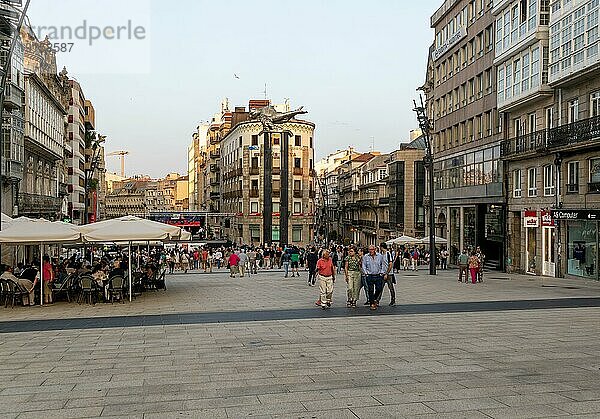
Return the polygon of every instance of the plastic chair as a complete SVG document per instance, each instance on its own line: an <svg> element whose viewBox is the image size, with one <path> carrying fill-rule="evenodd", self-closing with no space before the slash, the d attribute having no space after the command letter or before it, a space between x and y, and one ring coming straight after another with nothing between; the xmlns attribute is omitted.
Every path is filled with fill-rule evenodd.
<svg viewBox="0 0 600 419"><path fill-rule="evenodd" d="M124 304L124 295L123 286L125 281L123 277L119 276L116 276L110 279L110 284L108 290L108 294L112 304L114 301L116 299Z"/></svg>
<svg viewBox="0 0 600 419"><path fill-rule="evenodd" d="M96 289L94 285L94 279L90 276L85 275L80 277L80 289L81 287L79 302L80 303L85 300L89 301L89 304L94 304L95 302Z"/></svg>

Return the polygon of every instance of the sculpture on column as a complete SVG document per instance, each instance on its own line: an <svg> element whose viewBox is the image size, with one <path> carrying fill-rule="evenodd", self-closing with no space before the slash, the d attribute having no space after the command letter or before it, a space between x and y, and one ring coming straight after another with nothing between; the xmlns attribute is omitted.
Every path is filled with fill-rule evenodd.
<svg viewBox="0 0 600 419"><path fill-rule="evenodd" d="M283 124L288 122L298 115L309 113L301 107L296 110L288 112L278 112L274 106L270 105L262 108L250 111L250 118L253 120L257 120L263 124L263 132L272 132L277 131L275 125Z"/></svg>

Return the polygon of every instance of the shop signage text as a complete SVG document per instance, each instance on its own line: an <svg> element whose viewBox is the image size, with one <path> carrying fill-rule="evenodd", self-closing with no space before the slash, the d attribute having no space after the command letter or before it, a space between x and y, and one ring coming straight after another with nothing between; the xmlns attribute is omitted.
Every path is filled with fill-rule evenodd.
<svg viewBox="0 0 600 419"><path fill-rule="evenodd" d="M459 30L452 35L439 47L432 52L432 57L435 62L444 55L451 47L457 43L462 39L467 36L467 32L465 28L461 27L460 26Z"/></svg>
<svg viewBox="0 0 600 419"><path fill-rule="evenodd" d="M541 211L542 226L547 227L552 227L555 225L554 220L550 211Z"/></svg>
<svg viewBox="0 0 600 419"><path fill-rule="evenodd" d="M600 210L553 210L552 213L552 218L556 220L600 220Z"/></svg>
<svg viewBox="0 0 600 419"><path fill-rule="evenodd" d="M527 228L534 228L539 227L539 219L536 211L525 211L524 218L524 227Z"/></svg>

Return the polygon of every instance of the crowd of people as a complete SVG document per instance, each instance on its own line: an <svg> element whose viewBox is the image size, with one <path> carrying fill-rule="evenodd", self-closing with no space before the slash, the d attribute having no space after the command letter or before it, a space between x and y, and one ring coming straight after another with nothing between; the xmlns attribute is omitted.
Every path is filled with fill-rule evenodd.
<svg viewBox="0 0 600 419"><path fill-rule="evenodd" d="M391 307L396 304L396 275L404 271L417 271L420 265L429 265L430 253L426 248L414 246L389 246L384 242L378 247L372 245L366 248L332 243L328 245L300 247L296 246L277 246L197 247L179 246L173 249L156 248L138 251L132 254L132 267L137 274L149 280L161 272L173 274L177 271L186 273L194 270L208 273L227 269L230 277L244 277L257 274L259 270L279 269L283 271L283 277L300 277L300 269L308 271L307 282L308 286L319 286L319 298L315 304L324 309L331 307L333 290L336 277L343 276L347 285L347 307L356 309L362 289L365 296L365 303L372 310L378 309L385 287L389 290ZM39 288L39 280L43 281L44 304L53 303L53 288L71 274L89 275L108 293L109 279L116 276L127 277L128 267L128 256L119 251L113 252L97 252L92 254L75 253L68 258L51 258L44 255L41 280L38 274L39 264L33 263L28 265L18 264L15 268L0 264L0 279L8 279L21 285L28 293L28 304L35 304L34 294ZM483 282L483 268L485 256L478 246L472 251L463 250L457 257L458 281L468 283ZM436 260L440 269L448 269L449 252L445 247L436 252Z"/></svg>
<svg viewBox="0 0 600 419"><path fill-rule="evenodd" d="M40 282L42 280L43 304L52 304L57 289L70 277L90 276L98 288L102 290L106 298L111 279L117 277L124 278L128 277L129 263L129 257L120 251L110 252L90 250L86 252L76 252L67 258L63 257L52 258L48 255L42 256L42 274L40 279L39 270L39 262L34 261L38 258L33 258L30 263L19 263L14 266L4 264L0 265L0 279L14 282L27 292L23 297L22 305L34 305L39 302ZM139 252L132 253L132 268L138 278L142 287L155 277L166 260L166 253L158 249L154 249L149 252L145 249Z"/></svg>

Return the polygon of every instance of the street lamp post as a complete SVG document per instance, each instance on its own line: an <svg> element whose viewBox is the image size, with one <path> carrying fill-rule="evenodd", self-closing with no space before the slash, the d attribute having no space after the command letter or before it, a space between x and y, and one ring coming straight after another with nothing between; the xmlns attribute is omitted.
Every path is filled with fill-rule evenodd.
<svg viewBox="0 0 600 419"><path fill-rule="evenodd" d="M434 166L432 145L430 132L431 130L431 124L427 116L422 97L420 97L420 103L418 106L416 101L413 101L418 123L423 135L426 146L426 154L423 160L428 173L429 195L429 234L430 256L430 275L436 275L436 259L435 236L435 204L434 181Z"/></svg>
<svg viewBox="0 0 600 419"><path fill-rule="evenodd" d="M101 149L101 146L105 141L107 137L100 135L93 131L86 131L86 160L84 168L84 224L89 224L89 200L90 184L94 173L98 167Z"/></svg>

